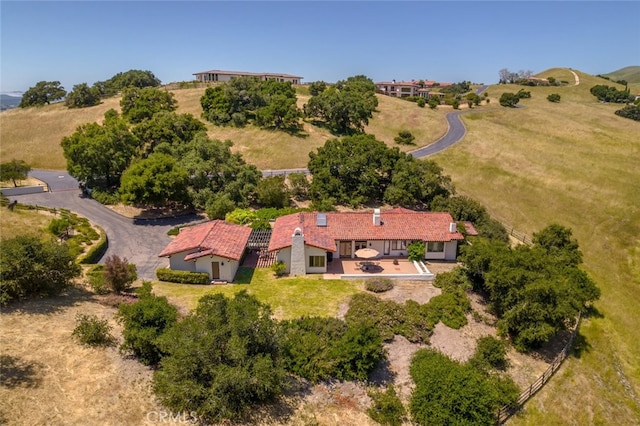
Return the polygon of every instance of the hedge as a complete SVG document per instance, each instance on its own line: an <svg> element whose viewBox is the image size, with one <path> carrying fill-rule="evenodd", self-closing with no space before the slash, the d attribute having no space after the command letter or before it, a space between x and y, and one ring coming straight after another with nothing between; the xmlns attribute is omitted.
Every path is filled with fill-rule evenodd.
<svg viewBox="0 0 640 426"><path fill-rule="evenodd" d="M161 281L176 283L187 284L209 284L210 282L209 274L205 273L173 270L169 268L160 268L156 270L156 274L157 278Z"/></svg>
<svg viewBox="0 0 640 426"><path fill-rule="evenodd" d="M91 247L91 249L82 257L78 258L77 262L81 264L94 264L98 262L104 254L108 248L108 238L106 233L100 226L94 225L98 230L100 234L100 238L97 244Z"/></svg>

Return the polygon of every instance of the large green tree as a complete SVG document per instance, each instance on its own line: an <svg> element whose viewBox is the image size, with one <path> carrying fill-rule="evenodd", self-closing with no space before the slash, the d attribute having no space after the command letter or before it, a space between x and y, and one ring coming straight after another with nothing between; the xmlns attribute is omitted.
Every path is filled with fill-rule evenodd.
<svg viewBox="0 0 640 426"><path fill-rule="evenodd" d="M121 179L120 192L122 201L127 204L156 205L165 205L173 203L189 203L189 199L187 189L189 181L189 177L186 170L179 166L174 158L166 154L154 153L145 159L137 160L124 172Z"/></svg>
<svg viewBox="0 0 640 426"><path fill-rule="evenodd" d="M177 106L173 93L151 87L140 88L134 87L128 87L122 91L122 98L120 102L123 117L132 123L139 123L146 119L150 119L155 114L162 111L166 111L170 112L175 110Z"/></svg>
<svg viewBox="0 0 640 426"><path fill-rule="evenodd" d="M190 114L177 114L174 112L162 111L155 114L148 120L146 120L132 128L132 132L138 139L142 148L142 155L146 156L150 154L160 145L167 145L162 148L166 151L178 145L190 142L198 133L206 131L206 126L200 121Z"/></svg>
<svg viewBox="0 0 640 426"><path fill-rule="evenodd" d="M61 143L64 155L67 160L67 169L71 175L80 181L84 181L91 187L97 186L107 188L118 184L121 175L136 155L139 149L139 143L137 139L129 130L127 123L119 116L115 110L111 109L105 113L104 124L90 123L79 126L73 134L63 138Z"/></svg>
<svg viewBox="0 0 640 426"><path fill-rule="evenodd" d="M362 74L338 82L313 96L304 107L305 115L310 118L317 118L324 121L332 130L340 134L344 134L354 130L362 131L371 118L378 104L378 100L375 95L376 87L372 80Z"/></svg>
<svg viewBox="0 0 640 426"><path fill-rule="evenodd" d="M151 71L135 70L131 70L118 73L106 81L102 81L96 82L92 87L98 90L101 96L111 96L115 95L128 87L135 87L139 88L150 87L156 87L160 85L160 81Z"/></svg>
<svg viewBox="0 0 640 426"><path fill-rule="evenodd" d="M0 164L0 181L12 181L15 187L17 187L17 181L23 180L27 179L29 171L31 171L31 167L23 160L15 160L15 159L8 162Z"/></svg>
<svg viewBox="0 0 640 426"><path fill-rule="evenodd" d="M333 198L339 203L343 204L358 205L371 201L382 201L386 188L391 182L394 169L397 161L405 155L396 148L390 149L383 142L376 140L374 136L362 134L329 140L315 152L311 152L308 167L313 177L311 188L312 199L317 200Z"/></svg>
<svg viewBox="0 0 640 426"><path fill-rule="evenodd" d="M80 268L75 262L66 244L59 244L53 241L44 241L35 236L20 236L3 240L0 246L0 305L5 305L12 301L32 297L57 295L71 285L71 280L80 274Z"/></svg>
<svg viewBox="0 0 640 426"><path fill-rule="evenodd" d="M47 105L53 102L63 99L66 95L66 91L59 81L39 81L34 87L30 87L23 95L19 107L23 108L27 107Z"/></svg>
<svg viewBox="0 0 640 426"><path fill-rule="evenodd" d="M86 82L74 86L72 91L68 93L65 99L65 105L70 108L83 108L98 105L100 102L100 91L94 87L89 87Z"/></svg>
<svg viewBox="0 0 640 426"><path fill-rule="evenodd" d="M159 339L160 349L168 354L160 361L160 368L154 373L153 387L162 404L174 412L194 412L206 422L217 422L230 418L236 418L253 405L271 400L282 393L284 370L279 360L279 351L276 325L271 316L271 309L243 291L228 299L221 294L207 295L200 299L197 308L169 330Z"/></svg>
<svg viewBox="0 0 640 426"><path fill-rule="evenodd" d="M428 207L433 199L438 196L445 197L449 197L454 191L454 187L449 176L443 174L441 167L431 160L417 160L409 155L404 155L404 157L399 159L395 165L392 178L384 193L384 201L390 204L408 207Z"/></svg>

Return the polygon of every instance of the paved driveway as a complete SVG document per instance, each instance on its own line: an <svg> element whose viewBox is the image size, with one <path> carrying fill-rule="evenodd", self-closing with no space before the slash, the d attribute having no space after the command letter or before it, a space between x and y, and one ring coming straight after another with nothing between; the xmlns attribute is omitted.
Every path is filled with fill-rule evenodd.
<svg viewBox="0 0 640 426"><path fill-rule="evenodd" d="M53 181L45 180L52 188L52 192L11 197L10 200L17 199L19 203L58 208L65 208L77 213L103 228L107 234L109 241L109 247L101 262L109 255L116 254L121 257L126 257L129 262L136 264L139 277L143 279L155 279L155 270L160 267L168 266L168 260L164 258L157 258L158 254L172 239L165 233L175 225L189 222L200 218L191 216L175 219L167 219L152 221L134 221L118 214L91 199L81 197L81 193L77 188L71 189L66 186L69 177L57 178L65 173L56 172L48 176ZM63 181L66 185L57 185Z"/></svg>

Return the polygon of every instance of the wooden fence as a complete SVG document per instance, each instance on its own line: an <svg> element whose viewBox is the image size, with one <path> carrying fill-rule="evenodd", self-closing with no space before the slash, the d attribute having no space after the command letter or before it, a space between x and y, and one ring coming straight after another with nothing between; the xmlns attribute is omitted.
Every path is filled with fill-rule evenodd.
<svg viewBox="0 0 640 426"><path fill-rule="evenodd" d="M511 236L518 240L527 245L531 245L533 243L531 237L530 237L526 234L515 229L513 226L503 223L503 225L506 229L510 236Z"/></svg>
<svg viewBox="0 0 640 426"><path fill-rule="evenodd" d="M556 357L548 368L539 378L520 394L519 398L514 404L504 406L498 411L497 418L497 423L500 425L504 424L510 417L520 410L525 403L550 380L553 375L560 367L562 363L569 355L573 342L578 331L581 321L581 316L579 313L575 327L570 336L569 340L561 352Z"/></svg>

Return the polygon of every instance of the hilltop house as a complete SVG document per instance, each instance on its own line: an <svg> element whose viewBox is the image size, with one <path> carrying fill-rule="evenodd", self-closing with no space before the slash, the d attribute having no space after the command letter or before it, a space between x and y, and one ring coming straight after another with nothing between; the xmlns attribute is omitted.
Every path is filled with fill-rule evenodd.
<svg viewBox="0 0 640 426"><path fill-rule="evenodd" d="M397 208L382 212L378 209L373 210L373 214L365 212L321 213L302 212L280 217L275 222L268 250L276 253L276 259L286 264L286 272L294 276L310 273L327 273L327 264L335 256L343 258L354 258L356 250L367 247L377 250L382 256L395 257L407 256L407 246L414 241L422 241L425 245L425 259L456 260L458 242L465 238L457 230L456 224L449 213L433 212L418 212L402 208Z"/></svg>
<svg viewBox="0 0 640 426"><path fill-rule="evenodd" d="M428 98L434 87L443 87L450 86L452 83L439 83L429 80L413 80L409 82L397 82L394 80L390 82L379 82L375 83L378 93L379 93L394 97L411 97L418 96Z"/></svg>
<svg viewBox="0 0 640 426"><path fill-rule="evenodd" d="M230 223L220 220L215 220L185 228L164 248L158 257L169 257L170 269L197 272L203 272L208 273L211 279L230 282L234 279L251 233L251 229L247 227Z"/></svg>
<svg viewBox="0 0 640 426"><path fill-rule="evenodd" d="M290 82L293 84L301 84L302 77L293 75L277 73L259 73L238 71L210 70L208 71L199 72L193 74L196 80L202 82L228 82L235 78L244 77L255 77L263 81L274 79L280 82Z"/></svg>

